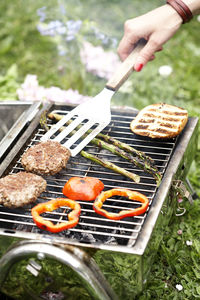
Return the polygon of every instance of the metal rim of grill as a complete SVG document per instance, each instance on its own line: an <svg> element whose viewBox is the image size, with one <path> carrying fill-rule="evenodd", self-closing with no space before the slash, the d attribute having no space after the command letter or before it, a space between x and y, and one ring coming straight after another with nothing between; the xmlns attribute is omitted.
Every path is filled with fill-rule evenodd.
<svg viewBox="0 0 200 300"><path fill-rule="evenodd" d="M42 194L38 199L37 203L42 202L58 197L63 197L62 189L67 180L73 176L89 176L96 177L103 181L106 190L111 188L120 187L138 191L144 194L148 197L150 203L148 211L144 214L136 217L128 218L117 221L107 219L95 213L92 207L93 202L78 201L81 206L81 214L79 223L76 227L58 234L53 234L40 230L34 223L30 212L32 205L27 208L12 209L8 209L2 206L0 209L0 216L1 234L15 234L20 237L31 238L48 239L66 243L89 247L94 247L104 249L111 249L114 251L132 252L135 244L138 251L142 251L141 246L140 239L144 224L149 222L148 216L152 206L156 200L157 194L164 189L163 196L167 193L172 179L172 173L164 182L163 178L160 188L157 189L156 183L152 176L146 173L129 163L111 154L106 150L100 150L94 146L88 145L85 150L91 153L109 160L141 176L141 182L137 184L119 175L83 158L79 155L70 159L65 169L53 176L44 177L47 181L47 191ZM113 137L126 143L150 156L154 159L155 164L163 176L170 167L169 162L173 165L172 158L174 150L177 145L177 139L166 141L153 140L135 135L130 131L129 126L130 122L136 114L136 110L125 110L123 114L120 109L113 109L111 124L103 131ZM104 205L104 209L113 209L113 205L117 211L123 209L136 207L139 204L123 198L107 199ZM32 137L30 142L23 147L23 153L28 148L38 142L45 131L38 125L37 130ZM43 217L54 221L63 220L63 217L67 215L61 209L57 212L48 213ZM10 173L15 173L23 170L19 157L14 164ZM51 111L61 114L66 113L72 108L63 106L58 110L55 104ZM178 161L176 163L175 169L178 165ZM151 233L149 233L146 243ZM50 120L48 125L51 126ZM157 220L154 218L153 223Z"/></svg>

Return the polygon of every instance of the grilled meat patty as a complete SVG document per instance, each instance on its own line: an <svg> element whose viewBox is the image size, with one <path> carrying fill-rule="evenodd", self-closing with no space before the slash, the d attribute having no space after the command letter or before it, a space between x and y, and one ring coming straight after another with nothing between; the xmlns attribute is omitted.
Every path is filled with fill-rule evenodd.
<svg viewBox="0 0 200 300"><path fill-rule="evenodd" d="M66 167L66 165L70 157L70 152L67 148L63 146L58 142L49 140L45 142L41 142L35 145L30 148L22 155L21 162L23 166L26 171L44 175L52 175L58 173L62 168Z"/></svg>
<svg viewBox="0 0 200 300"><path fill-rule="evenodd" d="M27 204L34 202L43 191L45 191L46 187L46 181L40 176L31 173L25 172L21 172L9 175L8 175L0 179L0 204L2 204L7 207L21 207Z"/></svg>
<svg viewBox="0 0 200 300"><path fill-rule="evenodd" d="M163 139L176 137L182 131L186 124L188 120L188 113L185 109L175 106L163 103L159 103L157 104L153 104L146 107L139 112L135 119L131 122L130 127L133 132L138 135L147 136L151 138L159 138Z"/></svg>

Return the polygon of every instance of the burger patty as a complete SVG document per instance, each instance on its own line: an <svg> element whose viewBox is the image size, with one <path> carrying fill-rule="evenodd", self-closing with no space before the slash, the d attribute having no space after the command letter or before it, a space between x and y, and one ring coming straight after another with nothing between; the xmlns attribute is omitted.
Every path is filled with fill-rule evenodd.
<svg viewBox="0 0 200 300"><path fill-rule="evenodd" d="M50 140L45 142L41 142L35 145L30 148L22 155L21 162L23 166L26 171L31 172L38 174L45 175L52 175L57 173L63 168L65 168L68 161L70 157L70 152L66 147L62 146L59 142L55 141L50 141Z"/></svg>
<svg viewBox="0 0 200 300"><path fill-rule="evenodd" d="M2 204L7 207L21 207L27 204L34 202L43 191L45 191L46 187L46 181L40 176L31 173L25 172L21 172L9 175L8 175L0 179L0 204Z"/></svg>
<svg viewBox="0 0 200 300"><path fill-rule="evenodd" d="M141 110L136 117L130 124L131 130L136 134L152 138L156 138L167 139L175 137L182 131L186 124L188 120L188 113L185 109L175 106L163 103L159 103L157 104L153 104L146 107Z"/></svg>

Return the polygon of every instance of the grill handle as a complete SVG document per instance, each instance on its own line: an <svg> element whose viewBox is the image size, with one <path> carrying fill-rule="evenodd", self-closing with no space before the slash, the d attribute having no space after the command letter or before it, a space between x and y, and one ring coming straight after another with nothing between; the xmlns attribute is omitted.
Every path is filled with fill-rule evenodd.
<svg viewBox="0 0 200 300"><path fill-rule="evenodd" d="M8 275L10 268L16 263L23 259L30 258L34 256L39 259L44 258L49 258L54 259L67 266L73 269L84 281L84 285L90 294L94 299L101 300L116 300L118 299L111 288L98 267L94 260L90 257L83 251L73 246L68 245L64 245L62 249L60 246L55 246L49 243L45 243L40 241L33 240L35 241L28 240L30 241L22 241L20 242L1 257L0 262L0 287L2 287L4 282Z"/></svg>

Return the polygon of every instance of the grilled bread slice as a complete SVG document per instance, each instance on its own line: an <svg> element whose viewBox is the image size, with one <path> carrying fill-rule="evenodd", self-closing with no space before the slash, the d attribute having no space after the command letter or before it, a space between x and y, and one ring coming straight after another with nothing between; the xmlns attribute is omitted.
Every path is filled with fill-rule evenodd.
<svg viewBox="0 0 200 300"><path fill-rule="evenodd" d="M157 104L153 104L146 107L139 112L135 119L131 122L130 127L132 131L136 134L153 138L167 139L175 137L180 134L187 122L188 118L188 113L185 109L175 106L163 103L159 103Z"/></svg>

